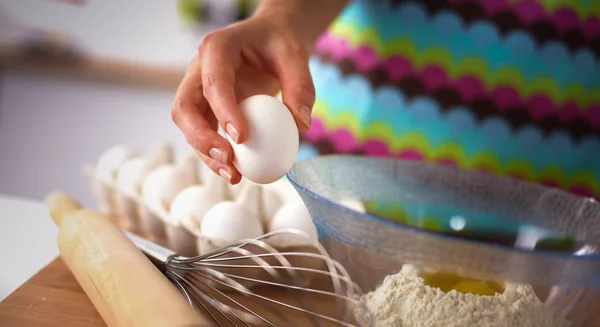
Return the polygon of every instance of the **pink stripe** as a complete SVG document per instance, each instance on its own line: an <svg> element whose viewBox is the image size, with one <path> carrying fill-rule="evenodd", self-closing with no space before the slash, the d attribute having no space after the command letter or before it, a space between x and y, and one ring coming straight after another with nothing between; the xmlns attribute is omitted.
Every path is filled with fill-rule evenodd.
<svg viewBox="0 0 600 327"><path fill-rule="evenodd" d="M419 151L415 149L404 149L393 155L393 156L404 160L417 161L423 161L425 160L425 156Z"/></svg>
<svg viewBox="0 0 600 327"><path fill-rule="evenodd" d="M438 89L449 84L449 79L445 71L441 67L434 65L429 65L420 70L421 81L429 92L433 92Z"/></svg>
<svg viewBox="0 0 600 327"><path fill-rule="evenodd" d="M598 17L592 17L584 18L579 16L576 11L568 7L560 7L552 12L547 12L539 1L533 0L524 0L518 1L512 5L508 3L508 0L450 0L450 3L456 6L462 3L474 3L483 8L489 18L501 12L513 12L525 26L529 26L534 23L541 20L548 20L556 27L560 34L564 34L571 30L579 30L583 32L589 42L600 36L600 22Z"/></svg>
<svg viewBox="0 0 600 327"><path fill-rule="evenodd" d="M513 6L513 12L518 16L522 23L529 25L544 18L546 15L544 8L541 4L534 0L524 0L520 1Z"/></svg>
<svg viewBox="0 0 600 327"><path fill-rule="evenodd" d="M558 8L551 16L555 26L556 26L560 33L563 34L571 30L578 29L582 29L580 25L577 13L572 10L568 8Z"/></svg>
<svg viewBox="0 0 600 327"><path fill-rule="evenodd" d="M357 149L358 145L354 136L347 130L343 129L340 129L330 132L329 137L333 144L335 148L336 152L344 153L347 152L351 152Z"/></svg>
<svg viewBox="0 0 600 327"><path fill-rule="evenodd" d="M557 111L554 107L552 102L548 97L544 95L539 95L538 94L531 96L528 100L526 105L529 109L531 116L536 120L541 120L547 117L551 116Z"/></svg>
<svg viewBox="0 0 600 327"><path fill-rule="evenodd" d="M407 59L403 57L398 56L394 56L386 59L381 65L386 72L391 81L397 82L410 75L413 71L411 62Z"/></svg>
<svg viewBox="0 0 600 327"><path fill-rule="evenodd" d="M497 105L503 113L508 111L509 108L514 107L520 106L521 102L520 96L514 88L507 85L502 85L497 87L489 92L490 97Z"/></svg>
<svg viewBox="0 0 600 327"><path fill-rule="evenodd" d="M365 45L361 46L357 49L352 49L347 42L338 40L335 36L328 34L327 41L319 41L319 53L324 54L328 53L334 62L346 58L350 59L355 65L358 71L364 73L376 68L380 68L384 70L391 81L396 83L409 76L415 77L423 83L429 93L433 93L442 87L449 87L457 91L465 103L469 103L477 98L486 96L495 103L500 113L507 113L511 108L524 107L529 111L534 119L539 120L554 115L566 123L578 117L591 119L595 126L600 126L598 115L595 110L597 105L592 105L583 110L573 107L573 103L566 103L558 105L552 101L550 97L544 94L535 94L526 99L521 98L519 93L514 87L507 85L500 85L488 91L483 84L475 75L463 75L452 81L443 68L436 65L428 65L419 69L413 66L407 58L399 55L393 55L382 60L378 59L376 52L371 48ZM564 107L570 110L566 113L561 112Z"/></svg>
<svg viewBox="0 0 600 327"><path fill-rule="evenodd" d="M499 12L510 10L510 6L508 2L508 0L493 0L489 1L484 1L479 5L483 6L485 11L488 16L492 16Z"/></svg>
<svg viewBox="0 0 600 327"><path fill-rule="evenodd" d="M587 118L591 123L594 127L600 127L600 104L596 104L589 107L585 113Z"/></svg>
<svg viewBox="0 0 600 327"><path fill-rule="evenodd" d="M354 53L353 60L357 66L360 71L368 71L373 69L377 67L379 63L379 59L376 53L368 46L360 46Z"/></svg>
<svg viewBox="0 0 600 327"><path fill-rule="evenodd" d="M390 156L406 160L421 161L426 161L426 156L417 149L411 148L405 148L393 153L390 150L389 145L379 139L370 139L361 143L346 129L340 128L323 133L318 139L328 139L338 153L346 153L361 150L368 156ZM566 189L567 191L580 196L593 197L594 193L590 188L584 185L575 184ZM437 158L436 163L461 167L453 158ZM557 182L549 179L543 179L536 182L549 187L559 188ZM490 168L482 165L474 168L474 170L494 174L494 171ZM524 175L517 173L509 173L505 176L523 180L528 180ZM320 120L314 118L312 130L315 126L319 126L318 129L323 129L324 126ZM305 139L310 140L305 135L311 131L304 133Z"/></svg>
<svg viewBox="0 0 600 327"><path fill-rule="evenodd" d="M562 121L570 121L580 116L581 116L581 114L576 103L572 101L568 101L564 103L563 103L558 110L557 115Z"/></svg>
<svg viewBox="0 0 600 327"><path fill-rule="evenodd" d="M350 51L351 48L347 41L349 40L333 38L332 36L330 43L323 43L322 45L329 46L328 50L329 54L334 61L339 61L345 58L350 54L353 56L355 55L355 51L351 52ZM317 49L320 50L322 49Z"/></svg>
<svg viewBox="0 0 600 327"><path fill-rule="evenodd" d="M454 159L450 158L438 158L435 162L439 164L452 166L455 167L459 167L459 165Z"/></svg>
<svg viewBox="0 0 600 327"><path fill-rule="evenodd" d="M596 38L600 37L600 18L596 17L592 17L588 19L582 24L582 26L583 30L588 40L592 40Z"/></svg>
<svg viewBox="0 0 600 327"><path fill-rule="evenodd" d="M326 134L326 130L325 126L321 120L317 118L313 118L311 122L311 126L309 130L303 133L303 137L309 142L315 142L321 138Z"/></svg>
<svg viewBox="0 0 600 327"><path fill-rule="evenodd" d="M470 102L474 100L478 97L486 96L486 90L484 84L476 77L472 75L463 75L456 80L454 87L458 92L463 100Z"/></svg>
<svg viewBox="0 0 600 327"><path fill-rule="evenodd" d="M576 195L584 197L594 197L594 195L592 191L588 188L586 186L578 185L574 185L568 189L568 191Z"/></svg>
<svg viewBox="0 0 600 327"><path fill-rule="evenodd" d="M559 188L559 184L555 181L551 180L540 180L539 183L545 186L552 188Z"/></svg>
<svg viewBox="0 0 600 327"><path fill-rule="evenodd" d="M390 156L389 149L388 145L384 142L380 140L375 139L371 139L366 141L363 145L363 151L364 151L366 155L373 156Z"/></svg>

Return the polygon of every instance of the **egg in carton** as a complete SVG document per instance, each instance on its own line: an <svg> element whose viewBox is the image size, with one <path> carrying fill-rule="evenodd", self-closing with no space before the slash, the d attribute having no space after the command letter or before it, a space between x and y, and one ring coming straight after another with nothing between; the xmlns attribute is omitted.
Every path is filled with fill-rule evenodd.
<svg viewBox="0 0 600 327"><path fill-rule="evenodd" d="M318 236L316 227L313 222L308 209L298 194L293 188L289 182L283 182L276 186L286 200L283 206L278 209L269 224L268 231L272 232L280 230L299 230L310 236L309 240L302 236L296 237L292 235L287 236L279 235L266 240L270 244L281 252L293 254L285 257L292 266L316 270L326 270L327 266L324 260L317 257L311 258L304 256L293 256L294 252L314 253L316 255L322 255L313 244L318 243ZM352 210L363 213L366 211L362 201L355 199L346 198L342 199L331 199L335 202ZM300 272L297 273L306 286L312 282L319 282L313 280L319 274Z"/></svg>
<svg viewBox="0 0 600 327"><path fill-rule="evenodd" d="M172 203L178 194L187 188L194 185L198 185L200 181L197 168L198 160L196 156L192 154L187 154L182 157L175 163L162 165L153 170L143 182L141 190L141 197L139 201L139 220L141 223L141 227L147 237L156 243L167 246L169 242L167 234L167 225L171 221L169 214Z"/></svg>
<svg viewBox="0 0 600 327"><path fill-rule="evenodd" d="M243 185L241 194L235 200L218 203L208 210L202 219L197 237L198 253L205 254L238 242L242 239L252 239L262 236L268 232L285 229L292 229L299 230L309 235L312 239L291 235L281 235L268 237L263 239L268 248L279 251L287 262L282 262L277 258L270 256L261 258L268 265L281 267L287 264L297 267L309 269L322 269L326 268L324 260L295 256L295 252L306 252L320 254L312 244L318 242L316 229L306 207L289 182L281 180L274 183L263 185L247 181ZM247 269L243 271L239 268L222 268L224 273L236 274L251 279L269 279L269 274L266 270L259 268ZM308 286L315 274L308 272L296 271L297 276ZM269 253L269 249L262 248L258 246L248 245L253 254ZM240 265L257 266L253 259L243 259L236 263ZM222 257L230 258L242 255L236 252L232 252ZM285 276L291 276L282 269L277 270ZM253 286L248 282L246 286Z"/></svg>
<svg viewBox="0 0 600 327"><path fill-rule="evenodd" d="M127 225L126 229L137 234L142 235L144 231L140 217L140 213L142 200L142 186L147 177L156 169L161 166L174 163L174 152L173 145L168 142L163 142L158 144L152 154L147 158L139 156L128 160L119 168L116 186L117 193L116 200L117 209L122 216L127 220Z"/></svg>
<svg viewBox="0 0 600 327"><path fill-rule="evenodd" d="M187 256L196 256L200 253L197 247L197 240L200 233L202 219L209 210L218 203L230 200L230 189L227 182L215 174L210 174L206 176L203 184L189 186L177 195L172 203L166 224L166 230L170 248L177 253Z"/></svg>
<svg viewBox="0 0 600 327"><path fill-rule="evenodd" d="M303 203L289 182L285 181L278 181L293 164L298 148L298 134L295 122L289 111L279 99L265 95L258 95L247 98L239 104L246 117L249 127L249 135L244 144L237 144L224 134L235 152L234 165L248 180L244 180L240 185L227 187L227 201L222 201L212 206L198 223L200 217L188 216L187 220L177 212L172 212L172 205L176 197L185 190L196 185L201 185L193 173L196 169L190 164L181 164L192 162L191 158L198 160L195 154L175 164L165 164L153 170L142 183L138 214L140 224L150 239L173 248L179 252L188 254L192 253L190 244L196 236L196 253L203 254L241 239L259 237L272 228L271 219L277 216L277 212L283 208L283 204L295 200ZM215 229L205 226L211 221L220 221L216 218L204 219L225 207L237 206L239 212L245 212L244 222L238 225L250 224L254 227L245 228L243 233L237 233L231 228L215 233ZM276 238L270 238L265 241L277 250L293 248L305 244L289 244ZM228 218L220 218L223 222L230 221L232 216L228 214ZM194 190L184 196L192 197ZM312 229L307 233L314 234ZM205 170L209 170L204 166L200 165Z"/></svg>
<svg viewBox="0 0 600 327"><path fill-rule="evenodd" d="M141 196L136 199L139 204L138 220L141 224L142 234L152 240L182 255L189 256L195 256L199 254L197 250L197 237L199 233L199 224L205 212L217 203L233 199L236 194L234 187L214 173L192 152L180 157L177 163L159 166L149 174L142 184Z"/></svg>
<svg viewBox="0 0 600 327"><path fill-rule="evenodd" d="M129 219L128 229L167 247L180 254L190 256L205 254L220 248L230 245L240 239L258 237L269 231L284 229L298 229L316 237L316 230L301 199L290 183L285 178L269 184L258 184L245 179L237 185L232 186L211 171L192 153L184 156L174 163L172 147L167 143L160 144L148 160L137 155L132 156L118 167L116 187L116 200L112 200L111 211L124 213ZM279 251L290 253L296 251L315 251L305 240L294 241L289 238L265 238L266 243ZM285 257L292 265L315 269L324 268L324 263L318 261L310 262L298 262L297 257L289 255ZM260 269L245 271L249 278L261 277ZM273 265L282 265L275 258L268 258L267 263ZM203 217L213 209L206 222ZM240 228L224 228L223 224ZM261 252L256 247L252 252Z"/></svg>
<svg viewBox="0 0 600 327"><path fill-rule="evenodd" d="M111 147L102 153L95 165L86 165L85 172L88 178L92 195L101 211L109 216L114 223L121 227L126 227L126 220L119 212L117 202L117 194L116 187L118 172L119 168L128 160L140 156L137 152L123 145L116 145Z"/></svg>

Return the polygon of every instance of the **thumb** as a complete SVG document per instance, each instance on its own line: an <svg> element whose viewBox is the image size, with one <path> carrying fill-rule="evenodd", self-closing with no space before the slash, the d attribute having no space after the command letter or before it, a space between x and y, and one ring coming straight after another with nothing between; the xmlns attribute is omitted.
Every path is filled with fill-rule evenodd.
<svg viewBox="0 0 600 327"><path fill-rule="evenodd" d="M294 57L286 56L279 60L286 63L279 62L278 67L278 72L277 72L282 90L282 98L283 102L290 110L295 120L299 130L306 130L310 128L311 124L311 113L315 100L315 90L309 68L308 61L300 56Z"/></svg>

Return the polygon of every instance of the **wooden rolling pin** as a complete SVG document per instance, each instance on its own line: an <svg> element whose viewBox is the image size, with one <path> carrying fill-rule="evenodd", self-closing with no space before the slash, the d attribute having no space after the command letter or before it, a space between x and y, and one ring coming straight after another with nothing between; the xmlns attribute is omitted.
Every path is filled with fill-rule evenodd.
<svg viewBox="0 0 600 327"><path fill-rule="evenodd" d="M98 212L82 209L75 199L62 193L54 193L46 199L52 219L59 228L58 245L61 256L100 314L109 326L146 327L156 326L193 327L213 326L190 306L181 294L168 280L107 217Z"/></svg>

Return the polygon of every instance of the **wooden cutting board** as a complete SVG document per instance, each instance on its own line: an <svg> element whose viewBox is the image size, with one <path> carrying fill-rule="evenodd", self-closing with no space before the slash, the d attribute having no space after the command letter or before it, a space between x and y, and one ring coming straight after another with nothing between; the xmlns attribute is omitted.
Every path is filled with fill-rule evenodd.
<svg viewBox="0 0 600 327"><path fill-rule="evenodd" d="M107 326L68 268L60 258L57 258L44 268L0 303L0 326L22 327L94 327ZM312 297L312 303L319 308L319 312L334 317L338 311L336 303L331 297L320 297ZM260 293L270 298L294 304L296 295L292 297L287 293L269 290ZM300 326L312 326L314 321L303 314L295 312L290 312L289 317ZM265 303L255 301L244 301L241 296L233 296L238 300L251 309L260 312ZM340 326L326 323L322 326Z"/></svg>
<svg viewBox="0 0 600 327"><path fill-rule="evenodd" d="M67 326L98 327L106 325L82 289L69 270L60 258L57 258L40 271L0 303L0 326L21 327L52 327Z"/></svg>
<svg viewBox="0 0 600 327"><path fill-rule="evenodd" d="M106 325L74 277L60 258L57 258L44 268L0 303L0 326L21 327L105 327ZM302 317L297 320L301 324L303 319L307 324L306 318ZM329 305L333 307L332 303L322 303L318 305ZM600 321L592 325L600 327Z"/></svg>

